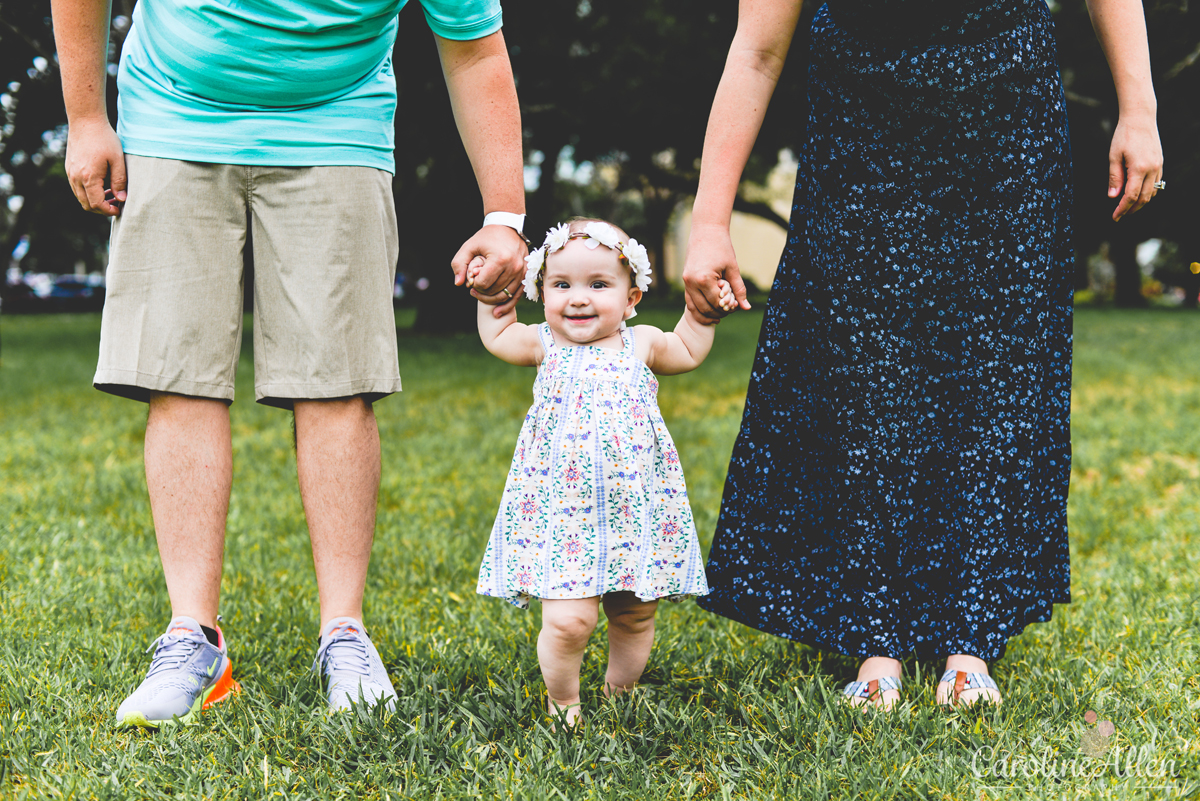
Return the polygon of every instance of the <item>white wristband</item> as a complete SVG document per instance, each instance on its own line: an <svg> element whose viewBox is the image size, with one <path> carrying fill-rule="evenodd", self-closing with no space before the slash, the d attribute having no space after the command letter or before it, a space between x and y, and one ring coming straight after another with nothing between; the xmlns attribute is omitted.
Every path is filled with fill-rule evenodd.
<svg viewBox="0 0 1200 801"><path fill-rule="evenodd" d="M526 215L499 211L495 211L486 214L483 222L483 226L494 225L502 225L512 228L523 235L523 226Z"/></svg>

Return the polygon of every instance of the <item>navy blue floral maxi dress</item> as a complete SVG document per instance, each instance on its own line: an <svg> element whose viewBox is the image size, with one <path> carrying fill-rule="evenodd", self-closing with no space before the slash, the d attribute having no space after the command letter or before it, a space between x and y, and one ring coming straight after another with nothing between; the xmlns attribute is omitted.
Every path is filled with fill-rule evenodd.
<svg viewBox="0 0 1200 801"><path fill-rule="evenodd" d="M1049 620L1053 604L1069 602L1067 527L1071 334L1070 164L1064 107L1050 16L1042 0L841 1L818 11L812 27L807 148L802 149L789 235L767 309L707 570L712 593L698 602L706 609L770 633L860 657L967 654L995 661L1028 623Z"/></svg>

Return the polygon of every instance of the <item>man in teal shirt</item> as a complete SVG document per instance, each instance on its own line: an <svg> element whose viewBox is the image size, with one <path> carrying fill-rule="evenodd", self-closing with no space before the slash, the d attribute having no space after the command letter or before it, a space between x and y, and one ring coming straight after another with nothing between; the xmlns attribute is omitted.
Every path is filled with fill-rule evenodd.
<svg viewBox="0 0 1200 801"><path fill-rule="evenodd" d="M114 218L96 388L149 403L145 450L148 491L172 612L144 681L118 708L118 724L152 726L187 720L238 690L217 614L226 518L232 483L230 405L241 338L242 250L250 238L256 267L254 345L257 401L294 411L299 482L311 538L320 596L321 635L316 662L325 677L331 710L357 703L394 705L395 692L361 620L381 467L379 441L372 403L400 388L391 294L399 244L391 187L396 90L391 58L402 0L140 0L119 67L118 130L112 130L105 112L105 73L110 11L108 0L53 0L53 11L69 126L66 166L72 187L83 208ZM519 110L496 0L420 0L437 44L458 127L482 192L485 223L451 260L458 284L464 283L468 264L483 261L471 293L505 311L518 295L527 250L521 234L524 206Z"/></svg>

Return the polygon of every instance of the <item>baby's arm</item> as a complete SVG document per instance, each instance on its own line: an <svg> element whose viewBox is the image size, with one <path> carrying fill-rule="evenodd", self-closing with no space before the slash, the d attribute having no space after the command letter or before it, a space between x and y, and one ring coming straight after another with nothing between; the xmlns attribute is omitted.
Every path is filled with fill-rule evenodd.
<svg viewBox="0 0 1200 801"><path fill-rule="evenodd" d="M715 336L715 324L704 323L688 308L673 332L664 332L649 326L639 326L639 335L643 328L650 339L647 364L654 373L662 375L672 375L690 371L699 366L710 352ZM728 311L738 304L727 281L721 280L718 284L720 306Z"/></svg>
<svg viewBox="0 0 1200 801"><path fill-rule="evenodd" d="M518 366L537 366L543 355L543 350L538 338L536 328L518 322L515 307L498 319L493 314L496 307L480 302L478 305L477 322L479 334L484 346L493 354L505 361Z"/></svg>

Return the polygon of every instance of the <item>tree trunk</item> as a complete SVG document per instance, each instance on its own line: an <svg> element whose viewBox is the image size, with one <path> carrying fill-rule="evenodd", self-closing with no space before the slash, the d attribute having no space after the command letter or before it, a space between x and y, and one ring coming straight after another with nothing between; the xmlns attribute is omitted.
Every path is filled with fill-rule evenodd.
<svg viewBox="0 0 1200 801"><path fill-rule="evenodd" d="M1136 259L1136 248L1138 243L1135 230L1127 223L1115 225L1114 235L1110 241L1110 258L1114 264L1115 272L1114 303L1118 308L1139 308L1147 305L1146 300L1141 291L1141 271Z"/></svg>
<svg viewBox="0 0 1200 801"><path fill-rule="evenodd" d="M460 246L478 231L483 216L478 188L468 160L464 153L454 153L435 164L428 183L421 194L423 208L417 211L417 229L409 235L417 237L413 244L419 263L414 271L429 280L428 288L417 295L417 316L413 328L423 333L441 334L475 332L476 302L465 287L455 286L450 263Z"/></svg>
<svg viewBox="0 0 1200 801"><path fill-rule="evenodd" d="M535 247L540 246L544 232L557 223L556 178L559 156L566 143L564 136L555 131L533 144L534 149L539 150L543 153L544 159L541 165L541 175L537 191L527 195L527 217L525 233Z"/></svg>
<svg viewBox="0 0 1200 801"><path fill-rule="evenodd" d="M670 287L666 279L664 257L666 228L677 202L675 194L667 189L651 188L643 192L646 223L645 233L647 241L643 243L648 250L652 266L652 281L649 292L658 297L665 297L670 293Z"/></svg>
<svg viewBox="0 0 1200 801"><path fill-rule="evenodd" d="M1073 281L1074 292L1090 289L1090 283L1087 252L1076 249L1073 254L1074 258Z"/></svg>

